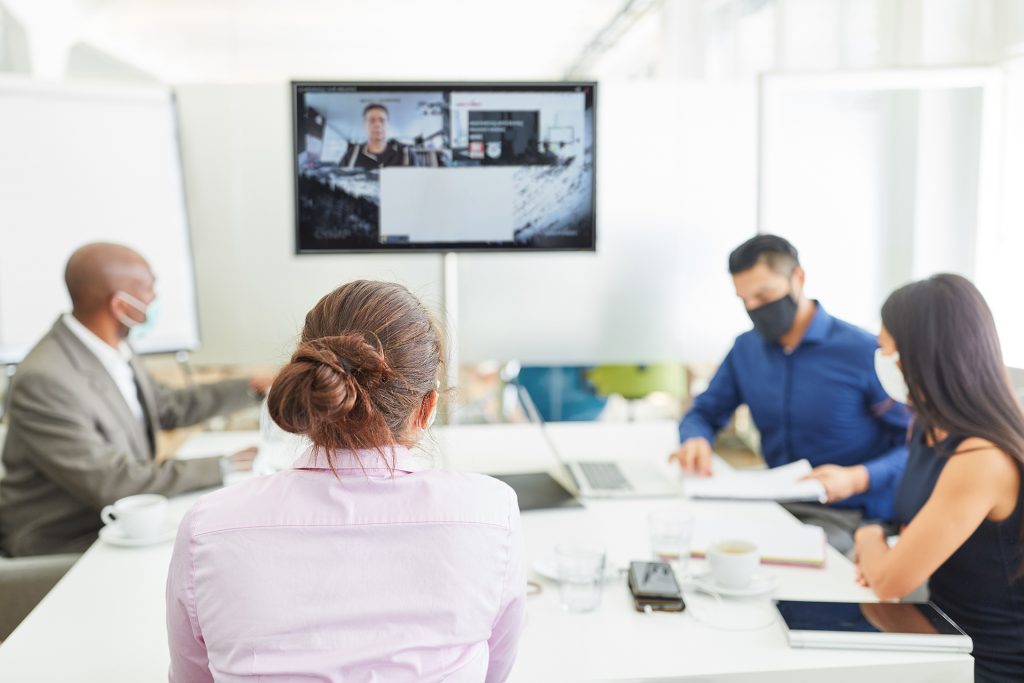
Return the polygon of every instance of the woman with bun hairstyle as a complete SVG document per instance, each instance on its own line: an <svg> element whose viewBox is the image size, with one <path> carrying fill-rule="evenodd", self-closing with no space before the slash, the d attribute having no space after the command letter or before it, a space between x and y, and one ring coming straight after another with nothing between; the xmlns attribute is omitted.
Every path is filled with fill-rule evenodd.
<svg viewBox="0 0 1024 683"><path fill-rule="evenodd" d="M931 599L973 639L976 681L1024 681L1024 547L1022 543L1024 504L1024 412L1011 387L991 311L974 285L961 276L942 274L902 287L891 294L883 307L876 367L882 385L894 400L910 405L913 418L906 469L895 499L895 519L905 525L897 544L890 549L881 526L862 527L855 535L859 579L884 600L902 598L927 581Z"/></svg>
<svg viewBox="0 0 1024 683"><path fill-rule="evenodd" d="M516 495L506 484L482 475L433 470L410 450L433 421L444 352L438 326L424 306L400 284L358 280L344 285L323 297L307 315L298 348L275 380L268 397L269 412L281 429L307 437L311 445L289 470L224 488L202 497L184 518L179 529L167 583L167 612L172 682L255 679L262 681L429 682L505 681L511 668L523 622L526 578Z"/></svg>

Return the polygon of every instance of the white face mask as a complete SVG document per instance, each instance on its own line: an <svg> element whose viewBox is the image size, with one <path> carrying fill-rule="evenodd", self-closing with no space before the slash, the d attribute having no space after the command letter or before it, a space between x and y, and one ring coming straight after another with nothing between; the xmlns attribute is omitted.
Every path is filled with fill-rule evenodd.
<svg viewBox="0 0 1024 683"><path fill-rule="evenodd" d="M115 296L126 303L144 316L144 320L139 322L115 311L115 315L119 321L129 329L129 338L133 341L139 341L150 333L158 322L160 310L160 300L156 297L147 305L129 293L122 291L118 291Z"/></svg>
<svg viewBox="0 0 1024 683"><path fill-rule="evenodd" d="M875 350L874 362L876 374L882 387L891 398L899 403L908 404L909 392L902 370L897 364L900 359L898 351L889 355L884 355L881 348Z"/></svg>

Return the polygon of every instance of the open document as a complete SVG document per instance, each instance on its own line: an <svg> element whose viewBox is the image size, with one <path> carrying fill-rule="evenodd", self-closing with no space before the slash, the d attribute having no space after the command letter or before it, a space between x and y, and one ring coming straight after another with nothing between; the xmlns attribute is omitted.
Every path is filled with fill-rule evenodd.
<svg viewBox="0 0 1024 683"><path fill-rule="evenodd" d="M729 499L736 500L770 500L780 502L814 501L822 503L828 502L824 486L816 480L802 480L813 468L807 460L803 459L780 467L753 471L739 471L720 474L705 478L691 477L684 481L684 491L686 495L695 498Z"/></svg>

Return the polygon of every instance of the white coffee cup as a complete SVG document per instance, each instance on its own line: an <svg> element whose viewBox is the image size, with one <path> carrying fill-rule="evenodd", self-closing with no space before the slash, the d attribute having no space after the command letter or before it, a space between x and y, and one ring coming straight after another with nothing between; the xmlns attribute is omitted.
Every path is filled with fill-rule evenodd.
<svg viewBox="0 0 1024 683"><path fill-rule="evenodd" d="M733 539L727 539L716 542L706 550L706 556L710 566L712 577L717 584L725 588L741 589L747 586L760 565L760 555L756 545L748 541Z"/></svg>
<svg viewBox="0 0 1024 683"><path fill-rule="evenodd" d="M103 507L100 516L105 525L115 525L124 537L132 539L141 539L153 537L162 530L166 518L167 508L167 498L157 494L140 494L126 497L118 500L113 504Z"/></svg>

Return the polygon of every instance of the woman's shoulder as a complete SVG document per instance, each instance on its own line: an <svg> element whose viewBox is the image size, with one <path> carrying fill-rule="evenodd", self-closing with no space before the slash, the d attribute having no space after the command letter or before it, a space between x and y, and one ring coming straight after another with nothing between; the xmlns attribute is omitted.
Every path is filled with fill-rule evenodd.
<svg viewBox="0 0 1024 683"><path fill-rule="evenodd" d="M514 500L516 495L513 489L505 482L492 476L480 473L445 470L429 470L429 476L445 485L462 491L475 493L491 499Z"/></svg>
<svg viewBox="0 0 1024 683"><path fill-rule="evenodd" d="M431 482L436 495L431 497L449 501L466 511L475 510L477 514L496 520L507 520L518 515L518 500L515 491L505 482L486 474L445 470L430 470L425 472L418 473Z"/></svg>
<svg viewBox="0 0 1024 683"><path fill-rule="evenodd" d="M996 444L982 437L966 437L951 454L946 469L958 478L974 481L991 481L993 477L1017 477L1020 470L1016 460Z"/></svg>
<svg viewBox="0 0 1024 683"><path fill-rule="evenodd" d="M986 460L991 459L994 461L1005 461L1012 464L1013 458L995 443L983 437L969 436L960 441L951 455L965 455L969 454Z"/></svg>
<svg viewBox="0 0 1024 683"><path fill-rule="evenodd" d="M281 502L273 497L279 494L282 482L292 472L287 471L265 476L254 477L207 492L200 497L187 512L183 518L183 524L190 529L193 536L230 527L243 521L255 510L272 508Z"/></svg>

